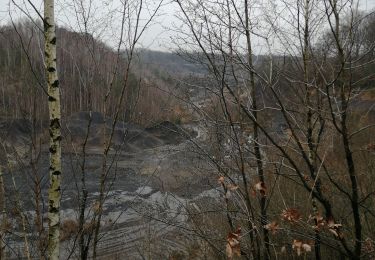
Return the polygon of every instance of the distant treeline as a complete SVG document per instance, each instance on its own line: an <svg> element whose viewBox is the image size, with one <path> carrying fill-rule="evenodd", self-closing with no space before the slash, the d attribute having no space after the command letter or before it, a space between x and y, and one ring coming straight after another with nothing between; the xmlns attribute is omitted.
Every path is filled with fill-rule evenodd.
<svg viewBox="0 0 375 260"><path fill-rule="evenodd" d="M57 28L57 35L58 39L57 52L58 71L60 79L62 99L62 113L67 116L75 112L92 110L111 115L115 109L117 97L125 81L124 77L127 64L125 51L118 52L104 43L89 34L74 32L64 28ZM44 74L43 55L43 37L40 25L24 22L17 23L0 27L0 116L5 117L27 118L31 117L42 119L47 117L47 102L45 90L46 82ZM126 88L121 119L129 121L135 121L142 124L149 120L154 120L158 121L172 119L173 115L165 112L167 104L173 104L167 90L169 86L167 82L171 82L167 75L160 66L161 61L166 60L167 72L171 68L183 67L182 59L173 54L147 51L139 49L131 66L129 79ZM110 88L112 93L103 102Z"/></svg>

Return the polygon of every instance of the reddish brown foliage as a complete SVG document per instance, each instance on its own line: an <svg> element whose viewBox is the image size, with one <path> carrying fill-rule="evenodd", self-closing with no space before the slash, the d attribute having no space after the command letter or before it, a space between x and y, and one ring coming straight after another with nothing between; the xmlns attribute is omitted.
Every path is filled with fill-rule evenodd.
<svg viewBox="0 0 375 260"><path fill-rule="evenodd" d="M283 210L281 215L282 219L291 223L295 223L297 222L301 219L301 215L297 209L295 208L289 208L284 210Z"/></svg>
<svg viewBox="0 0 375 260"><path fill-rule="evenodd" d="M238 255L236 256L240 256L241 254L240 241L240 237L241 229L240 227L234 232L230 232L227 237L226 252L228 259L233 259L233 256Z"/></svg>

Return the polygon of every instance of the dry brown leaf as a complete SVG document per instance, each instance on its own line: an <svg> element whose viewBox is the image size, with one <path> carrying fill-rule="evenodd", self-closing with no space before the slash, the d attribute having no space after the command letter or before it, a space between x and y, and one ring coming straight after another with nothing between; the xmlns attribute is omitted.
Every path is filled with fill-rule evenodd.
<svg viewBox="0 0 375 260"><path fill-rule="evenodd" d="M299 212L296 208L290 208L283 210L281 216L283 219L284 220L289 222L294 223L298 222L301 218L301 214Z"/></svg>
<svg viewBox="0 0 375 260"><path fill-rule="evenodd" d="M311 245L304 243L302 246L302 248L304 251L305 252L311 252L312 248Z"/></svg>
<svg viewBox="0 0 375 260"><path fill-rule="evenodd" d="M307 253L312 251L312 247L309 243L305 243L300 240L293 240L292 249L295 250L296 250L298 256L300 256L302 252Z"/></svg>
<svg viewBox="0 0 375 260"><path fill-rule="evenodd" d="M227 186L227 189L232 191L237 189L240 187L238 185L230 184Z"/></svg>
<svg viewBox="0 0 375 260"><path fill-rule="evenodd" d="M339 234L336 230L328 228L330 229L328 229L335 237L339 237Z"/></svg>
<svg viewBox="0 0 375 260"><path fill-rule="evenodd" d="M298 240L293 240L292 249L295 250L296 250L298 256L302 255L301 254L302 248L302 243L303 245L302 241Z"/></svg>
<svg viewBox="0 0 375 260"><path fill-rule="evenodd" d="M264 182L257 182L259 183L255 184L255 190L260 192L261 195L264 196L266 195L266 187Z"/></svg>
<svg viewBox="0 0 375 260"><path fill-rule="evenodd" d="M234 232L230 232L227 237L226 252L228 259L232 259L234 255L240 256L241 255L240 242L240 237L241 229L240 227Z"/></svg>
<svg viewBox="0 0 375 260"><path fill-rule="evenodd" d="M333 219L334 218L329 218L327 221L327 226L329 231L337 237L342 237L342 235L339 231L339 230L342 226L342 224L335 223Z"/></svg>
<svg viewBox="0 0 375 260"><path fill-rule="evenodd" d="M218 179L218 182L222 184L223 184L225 179L224 176L220 176Z"/></svg>
<svg viewBox="0 0 375 260"><path fill-rule="evenodd" d="M232 247L231 247L229 243L227 243L226 246L226 254L228 259L232 259L234 254L233 253Z"/></svg>
<svg viewBox="0 0 375 260"><path fill-rule="evenodd" d="M326 222L322 216L318 213L317 215L313 216L310 215L309 217L309 221L314 221L313 229L317 230L317 231L321 230L321 228L325 226Z"/></svg>
<svg viewBox="0 0 375 260"><path fill-rule="evenodd" d="M267 225L264 226L264 228L270 231L271 231L272 234L275 234L279 228L279 226L277 222L276 221L272 221L272 222L267 224Z"/></svg>

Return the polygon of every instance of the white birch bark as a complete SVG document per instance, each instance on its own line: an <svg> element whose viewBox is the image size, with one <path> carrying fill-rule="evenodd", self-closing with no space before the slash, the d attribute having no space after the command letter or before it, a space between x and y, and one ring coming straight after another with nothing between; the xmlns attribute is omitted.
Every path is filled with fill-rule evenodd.
<svg viewBox="0 0 375 260"><path fill-rule="evenodd" d="M48 259L54 260L59 259L60 229L59 231L60 219L60 208L61 190L60 186L61 180L61 130L60 121L61 117L60 104L60 97L59 84L56 63L56 40L54 14L54 0L44 0L44 28L45 50L45 61L48 89L48 101L50 125L49 124L50 142L50 166L49 170L50 184L48 195L49 206L48 209L48 225L49 229L48 236Z"/></svg>

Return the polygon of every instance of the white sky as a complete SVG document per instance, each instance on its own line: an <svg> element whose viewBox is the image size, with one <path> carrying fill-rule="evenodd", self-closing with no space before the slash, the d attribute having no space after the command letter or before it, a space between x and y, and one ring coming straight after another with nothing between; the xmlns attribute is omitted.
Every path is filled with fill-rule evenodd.
<svg viewBox="0 0 375 260"><path fill-rule="evenodd" d="M159 15L143 36L141 40L142 47L156 50L169 51L175 46L171 46L171 38L174 34L173 30L170 30L174 24L180 24L175 15L178 9L177 5L166 2L171 0L164 0L166 4L164 4L160 10ZM108 39L117 33L119 29L120 14L116 5L119 5L119 0L93 0L92 10L93 18L90 23L89 33L93 33L95 37L100 37L103 41L108 42ZM56 17L57 23L61 26L67 27L73 30L79 30L77 19L72 5L68 5L75 0L56 0ZM9 22L9 0L0 0L0 25ZM36 17L35 13L27 2L27 0L13 0L18 4L22 6L31 16ZM375 7L375 0L360 0L360 9L369 10ZM11 8L11 13L14 20L16 20L22 16L17 9L12 3ZM32 0L31 2L40 10L42 10L42 0ZM149 12L145 11L142 16L145 19L149 17ZM144 2L153 1L157 2L159 0L148 0ZM102 22L107 20L107 24ZM88 0L82 1L88 3ZM117 9L116 13L112 11ZM153 8L151 4L151 9Z"/></svg>
<svg viewBox="0 0 375 260"><path fill-rule="evenodd" d="M88 31L108 43L108 39L114 35L119 35L121 16L121 4L120 0L94 0L91 7L92 17L89 23ZM141 47L165 51L170 51L170 38L173 34L170 29L179 20L174 16L177 9L177 5L166 2L169 0L164 0L164 3L159 10L158 15L149 26L140 41ZM55 16L58 25L69 28L76 31L83 30L82 25L82 20L78 22L75 10L72 4L75 0L55 0L56 5ZM0 0L0 24L4 24L10 22L10 14L12 15L12 19L16 21L21 17L25 17L13 3L9 4L11 0ZM148 19L160 0L147 0L143 2L149 3L148 9L144 9L140 20L145 21ZM31 6L26 0L14 0L15 3L21 7L34 18L38 16ZM42 13L43 7L42 0L33 0L31 1L38 10ZM85 0L83 2L89 3L91 1ZM84 7L88 10L88 4Z"/></svg>

